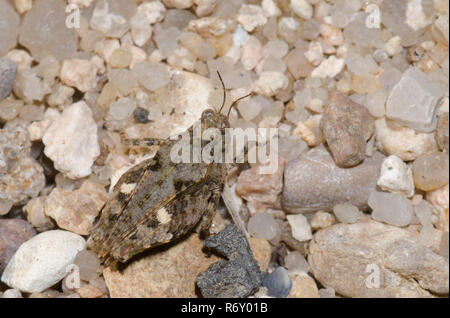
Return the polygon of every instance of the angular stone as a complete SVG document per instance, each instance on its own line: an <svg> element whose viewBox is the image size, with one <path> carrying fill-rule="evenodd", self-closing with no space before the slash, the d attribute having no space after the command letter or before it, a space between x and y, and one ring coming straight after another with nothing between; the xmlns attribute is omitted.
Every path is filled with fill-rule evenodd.
<svg viewBox="0 0 450 318"><path fill-rule="evenodd" d="M312 150L287 164L284 175L284 186L281 199L284 210L293 213L300 213L320 210L331 211L336 204L345 203L353 204L361 210L367 210L367 201L370 193L376 189L376 184L379 174L381 164L384 158L384 156L377 152L371 157L366 158L362 164L352 168L340 168L336 166L333 159L328 151L320 146Z"/></svg>
<svg viewBox="0 0 450 318"><path fill-rule="evenodd" d="M121 271L114 271L109 268L104 269L103 274L111 297L116 298L142 298L165 297L197 297L195 282L198 274L203 271L211 264L219 259L214 255L208 257L202 252L203 242L197 234L192 234L186 239L169 246L162 247L139 258L132 262L125 268Z"/></svg>
<svg viewBox="0 0 450 318"><path fill-rule="evenodd" d="M225 297L245 297L253 293L261 285L263 278L259 265L254 258L249 244L245 236L234 224L230 224L220 233L205 240L205 246L212 249L227 258L218 261L209 266L207 270L199 274L197 278L197 285L204 297L224 298Z"/></svg>
<svg viewBox="0 0 450 318"><path fill-rule="evenodd" d="M419 69L414 67L409 67L403 74L401 79L393 88L386 102L386 113L387 117L415 130L422 132L431 132L436 128L437 120L436 113L439 99L444 94L437 85L431 82L423 72Z"/></svg>
<svg viewBox="0 0 450 318"><path fill-rule="evenodd" d="M66 108L60 117L52 123L45 133L42 140L45 146L44 152L54 163L56 169L64 173L69 177L75 179L87 176L91 173L91 167L95 159L100 153L97 135L97 126L93 118L92 112L85 102L81 101Z"/></svg>
<svg viewBox="0 0 450 318"><path fill-rule="evenodd" d="M299 214L297 215L289 215L286 217L292 230L292 236L297 240L300 242L308 241L312 238L312 234L311 227L308 221L305 216Z"/></svg>
<svg viewBox="0 0 450 318"><path fill-rule="evenodd" d="M403 196L399 194L395 193L391 193L379 192L375 191L370 194L368 201L369 206L373 209L372 218L375 220L383 222L400 227L409 225L411 223L413 215L413 207L411 201L407 199Z"/></svg>
<svg viewBox="0 0 450 318"><path fill-rule="evenodd" d="M414 183L411 168L406 164L398 157L393 155L386 158L383 162L381 168L380 177L377 182L377 184L382 190L391 192L400 193L410 197L414 195Z"/></svg>
<svg viewBox="0 0 450 318"><path fill-rule="evenodd" d="M358 164L365 159L366 142L374 132L374 120L366 108L352 101L343 94L334 91L331 95L328 107L325 110L320 122L320 126L335 161L339 167L350 167Z"/></svg>
<svg viewBox="0 0 450 318"><path fill-rule="evenodd" d="M107 197L106 191L102 185L86 180L83 184L80 189L73 191L69 191L55 187L46 199L45 206L45 214L53 218L60 228L82 235L88 235L93 227L93 223L100 210L106 201Z"/></svg>
<svg viewBox="0 0 450 318"><path fill-rule="evenodd" d="M444 258L434 253L430 249L420 246L413 238L413 234L406 230L372 221L367 223L345 224L338 224L317 232L310 246L309 262L314 277L325 287L335 289L338 294L349 297L432 297L429 291L440 293L448 293L448 281L449 271L448 264Z"/></svg>

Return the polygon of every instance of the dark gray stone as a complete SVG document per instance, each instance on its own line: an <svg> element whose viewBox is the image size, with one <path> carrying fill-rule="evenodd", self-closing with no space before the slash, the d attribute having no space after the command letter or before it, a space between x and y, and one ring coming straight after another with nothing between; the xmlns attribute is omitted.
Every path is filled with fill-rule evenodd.
<svg viewBox="0 0 450 318"><path fill-rule="evenodd" d="M149 121L148 117L149 113L146 109L139 107L138 107L134 110L133 114L134 118L137 123L148 123Z"/></svg>
<svg viewBox="0 0 450 318"><path fill-rule="evenodd" d="M197 276L197 284L202 295L209 298L233 298L246 297L250 295L260 287L263 276L258 263L254 258L249 244L243 233L233 224L230 224L222 231L216 235L205 239L205 246L214 250L226 258L212 264L208 269Z"/></svg>

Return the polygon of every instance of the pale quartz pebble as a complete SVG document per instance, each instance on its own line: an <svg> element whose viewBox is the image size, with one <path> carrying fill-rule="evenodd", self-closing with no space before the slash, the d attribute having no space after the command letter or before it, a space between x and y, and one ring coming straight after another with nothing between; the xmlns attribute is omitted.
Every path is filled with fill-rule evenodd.
<svg viewBox="0 0 450 318"><path fill-rule="evenodd" d="M295 214L297 215L287 215L286 217L291 228L292 232L292 236L297 240L301 242L308 241L312 239L312 234L311 227L307 219L304 215L300 214Z"/></svg>
<svg viewBox="0 0 450 318"><path fill-rule="evenodd" d="M96 87L97 81L97 75L98 69L94 58L90 60L76 59L66 60L62 64L60 76L62 82L69 86L75 87L82 92L86 92Z"/></svg>
<svg viewBox="0 0 450 318"><path fill-rule="evenodd" d="M138 82L143 86L151 91L153 91L160 87L167 85L170 79L167 66L163 64L159 63L150 63L145 61L138 64L134 67L132 71L133 75Z"/></svg>
<svg viewBox="0 0 450 318"><path fill-rule="evenodd" d="M67 265L72 264L78 252L84 249L86 245L84 238L76 234L67 231L57 230L52 230L40 233L21 245L8 264L3 273L1 279L7 285L27 293L40 292L52 286L62 280L66 274Z"/></svg>
<svg viewBox="0 0 450 318"><path fill-rule="evenodd" d="M293 43L298 39L300 32L300 23L293 17L281 17L278 22L277 29L278 29L278 33L285 41L289 43Z"/></svg>
<svg viewBox="0 0 450 318"><path fill-rule="evenodd" d="M313 41L309 43L308 52L307 50L304 54L307 60L312 64L316 66L319 65L323 58L323 52L321 43L318 41Z"/></svg>
<svg viewBox="0 0 450 318"><path fill-rule="evenodd" d="M304 55L307 50L304 48L297 48L292 50L288 53L284 59L287 67L290 72L294 77L296 79L307 77L310 75L314 68L314 65L310 63Z"/></svg>
<svg viewBox="0 0 450 318"><path fill-rule="evenodd" d="M114 38L120 38L129 30L129 24L127 20L129 20L136 9L136 3L133 1L121 2L109 0L101 0L97 1L90 20L90 27L94 30L102 32L106 36Z"/></svg>
<svg viewBox="0 0 450 318"><path fill-rule="evenodd" d="M310 101L305 107L310 111L314 112L315 113L323 113L324 109L324 104L322 100L318 98L314 98L310 100Z"/></svg>
<svg viewBox="0 0 450 318"><path fill-rule="evenodd" d="M263 9L259 6L250 4L251 5L243 4L240 8L237 16L237 20L243 27L247 32L252 32L256 28L267 23L267 18L264 13Z"/></svg>
<svg viewBox="0 0 450 318"><path fill-rule="evenodd" d="M22 14L30 10L33 4L33 0L14 0L14 5L16 9L19 14ZM89 0L92 1L94 0ZM74 0L70 0L72 1Z"/></svg>
<svg viewBox="0 0 450 318"><path fill-rule="evenodd" d="M80 189L73 191L58 188L54 188L45 201L45 214L55 220L59 228L67 230L82 235L88 235L92 229L94 221L107 199L107 195L106 191L102 185L86 180L82 185Z"/></svg>
<svg viewBox="0 0 450 318"><path fill-rule="evenodd" d="M410 26L415 31L423 28L429 24L430 22L423 11L422 2L421 0L412 0L408 2L406 13L406 24Z"/></svg>
<svg viewBox="0 0 450 318"><path fill-rule="evenodd" d="M48 96L47 101L48 105L54 107L63 107L72 103L72 97L75 92L74 88L63 85L59 85L55 87L54 86L52 93Z"/></svg>
<svg viewBox="0 0 450 318"><path fill-rule="evenodd" d="M304 122L299 122L296 127L293 131L293 133L299 135L306 143L310 147L317 146L322 143L324 137L321 131L320 126L321 115L316 115L311 117Z"/></svg>
<svg viewBox="0 0 450 318"><path fill-rule="evenodd" d="M238 109L240 114L244 120L249 121L253 120L256 116L258 116L261 111L263 107L263 105L257 101L258 97L258 96L254 97L250 98L252 99L245 99L240 101L237 105L237 109Z"/></svg>
<svg viewBox="0 0 450 318"><path fill-rule="evenodd" d="M4 121L5 122L9 121L13 119L19 114L22 107L23 107L24 103L22 100L19 100L9 99L8 98L1 101L0 102L0 120Z"/></svg>
<svg viewBox="0 0 450 318"><path fill-rule="evenodd" d="M18 73L15 80L14 85L14 93L26 101L42 101L46 95L48 95L51 91L50 84L37 74L36 69L29 69Z"/></svg>
<svg viewBox="0 0 450 318"><path fill-rule="evenodd" d="M218 0L194 0L194 4L196 5L195 12L197 16L202 17L207 16L213 12L219 2Z"/></svg>
<svg viewBox="0 0 450 318"><path fill-rule="evenodd" d="M268 240L272 240L277 237L280 233L280 229L278 224L270 213L264 212L260 212L262 213L257 213L250 218L247 225L247 228L250 235L256 238L260 238Z"/></svg>
<svg viewBox="0 0 450 318"><path fill-rule="evenodd" d="M319 66L314 69L311 74L311 77L324 78L329 77L333 77L340 73L340 72L343 68L346 62L342 59L336 58L336 56L332 55L326 59L321 62Z"/></svg>
<svg viewBox="0 0 450 318"><path fill-rule="evenodd" d="M116 39L105 39L99 42L98 42L94 45L94 49L95 53L99 55L103 60L108 61L113 53L115 51L120 48L120 42Z"/></svg>
<svg viewBox="0 0 450 318"><path fill-rule="evenodd" d="M147 43L150 38L151 38L153 30L152 26L149 24L148 20L144 15L137 13L131 18L130 23L131 33L133 40L136 45L140 47Z"/></svg>
<svg viewBox="0 0 450 318"><path fill-rule="evenodd" d="M86 8L90 6L94 1L95 0L68 0L69 5L70 4L74 4L80 8Z"/></svg>
<svg viewBox="0 0 450 318"><path fill-rule="evenodd" d="M210 37L219 37L224 35L229 34L234 30L235 24L234 20L228 19L223 19L219 17L204 17L196 20L191 20L188 25L187 30L197 33L201 36L205 38Z"/></svg>
<svg viewBox="0 0 450 318"><path fill-rule="evenodd" d="M131 62L132 58L132 53L128 50L123 48L119 48L114 51L111 55L108 62L111 67L121 68L125 68L129 66Z"/></svg>
<svg viewBox="0 0 450 318"><path fill-rule="evenodd" d="M52 108L48 108L45 112L43 120L39 121L36 121L30 124L27 129L29 136L30 140L33 141L41 140L44 134L48 128L53 122L55 120L59 117L60 113L59 114L58 110Z"/></svg>
<svg viewBox="0 0 450 318"><path fill-rule="evenodd" d="M293 274L308 273L309 269L309 265L305 258L301 253L297 251L293 251L286 256L284 260L286 269L288 270L290 274Z"/></svg>
<svg viewBox="0 0 450 318"><path fill-rule="evenodd" d="M25 50L17 49L13 49L8 52L6 56L16 63L17 67L17 70L20 72L26 69L30 69L33 59Z"/></svg>
<svg viewBox="0 0 450 318"><path fill-rule="evenodd" d="M21 23L19 38L19 43L29 50L34 59L39 61L47 55L52 55L58 60L71 59L77 50L78 38L76 29L66 27L67 14L65 1L55 0L35 0L32 7L24 16ZM0 12L4 12L3 8Z"/></svg>
<svg viewBox="0 0 450 318"><path fill-rule="evenodd" d="M138 14L144 17L145 17L147 23L149 24L153 24L159 22L161 22L164 18L166 11L166 9L164 5L159 1L151 1L149 2L144 2L137 7L136 14Z"/></svg>
<svg viewBox="0 0 450 318"><path fill-rule="evenodd" d="M282 12L281 11L277 5L273 0L262 0L262 7L264 12L267 17L271 17L276 16L274 17L280 16Z"/></svg>
<svg viewBox="0 0 450 318"><path fill-rule="evenodd" d="M330 7L332 6L326 2L324 2L322 1L315 5L314 15L315 19L319 22L325 22L323 21L325 17L329 17L330 11Z"/></svg>
<svg viewBox="0 0 450 318"><path fill-rule="evenodd" d="M422 245L429 248L434 252L439 254L440 250L440 244L442 240L443 232L434 228L434 226L430 223L427 224L422 226L418 238L418 242Z"/></svg>
<svg viewBox="0 0 450 318"><path fill-rule="evenodd" d="M131 54L131 60L129 66L130 69L132 70L135 66L136 65L146 60L147 58L147 53L142 49L138 47L134 46L129 46L128 49L130 50Z"/></svg>
<svg viewBox="0 0 450 318"><path fill-rule="evenodd" d="M393 37L389 39L386 43L384 47L385 51L391 56L393 56L401 52L402 50L401 40L400 36L393 36Z"/></svg>
<svg viewBox="0 0 450 318"><path fill-rule="evenodd" d="M114 85L118 89L121 94L126 95L130 94L138 85L138 81L134 75L134 72L127 69L110 69L107 74L110 83Z"/></svg>
<svg viewBox="0 0 450 318"><path fill-rule="evenodd" d="M387 92L383 90L377 90L379 91L368 93L367 96L365 105L371 115L377 118L383 117L385 114L385 105L387 98Z"/></svg>
<svg viewBox="0 0 450 318"><path fill-rule="evenodd" d="M362 214L356 206L349 204L338 204L333 207L333 211L338 221L342 223L356 223L362 216Z"/></svg>
<svg viewBox="0 0 450 318"><path fill-rule="evenodd" d="M357 75L353 76L352 81L352 89L357 93L362 94L373 93L377 91L379 89L380 85L378 77L374 75L370 74L365 74L367 75Z"/></svg>
<svg viewBox="0 0 450 318"><path fill-rule="evenodd" d="M442 14L438 15L438 18L434 21L433 28L438 34L437 38L439 39L439 42L448 46L449 42L449 19L448 12L447 10L447 14Z"/></svg>
<svg viewBox="0 0 450 318"><path fill-rule="evenodd" d="M196 57L203 61L207 61L212 59L216 56L216 51L212 44L204 40L202 37L195 33L191 32L182 32L179 37L178 41Z"/></svg>
<svg viewBox="0 0 450 318"><path fill-rule="evenodd" d="M101 268L100 261L97 255L91 251L84 249L77 254L73 263L78 266L79 270L80 278L85 281L89 281L95 279L99 276L101 272Z"/></svg>
<svg viewBox="0 0 450 318"><path fill-rule="evenodd" d="M289 47L287 43L281 40L271 40L264 44L262 51L262 55L265 57L273 56L274 57L283 58L288 52Z"/></svg>
<svg viewBox="0 0 450 318"><path fill-rule="evenodd" d="M174 50L172 54L169 55L167 59L167 63L171 66L178 69L184 69L188 71L193 71L195 68L196 57L189 52L186 48L182 47L178 47L178 48Z"/></svg>
<svg viewBox="0 0 450 318"><path fill-rule="evenodd" d="M336 223L336 219L333 214L321 211L317 211L314 215L310 222L310 223L312 230L319 230L330 226Z"/></svg>
<svg viewBox="0 0 450 318"><path fill-rule="evenodd" d="M129 98L125 97L123 97L114 102L110 103L109 111L108 115L117 120L121 121L125 120L131 116L136 107L137 106L135 101Z"/></svg>
<svg viewBox="0 0 450 318"><path fill-rule="evenodd" d="M313 8L311 4L306 0L291 0L290 3L291 7L295 14L302 18L306 20L311 19L313 15Z"/></svg>
<svg viewBox="0 0 450 318"><path fill-rule="evenodd" d="M59 76L60 70L60 64L58 60L57 60L52 56L49 55L42 58L37 68L38 70L38 74L44 78L49 84L49 85L53 85L57 76Z"/></svg>
<svg viewBox="0 0 450 318"><path fill-rule="evenodd" d="M344 42L344 37L342 31L338 28L331 26L327 24L321 24L320 27L320 33L323 37L324 44L328 46L339 46L343 44ZM332 52L327 52L330 53Z"/></svg>
<svg viewBox="0 0 450 318"><path fill-rule="evenodd" d="M401 79L393 88L389 95L386 105L386 113L387 117L416 130L422 132L430 132L436 129L437 119L436 113L439 99L444 95L439 87L428 79L425 73L415 67L410 67L403 74Z"/></svg>
<svg viewBox="0 0 450 318"><path fill-rule="evenodd" d="M189 8L194 4L194 0L162 0L165 5L170 8L182 9L186 9Z"/></svg>
<svg viewBox="0 0 450 318"><path fill-rule="evenodd" d="M47 231L53 229L55 225L51 218L45 215L44 211L45 203L45 197L38 197L30 200L23 208L23 210L26 214L27 220L38 230L36 231L42 232Z"/></svg>
<svg viewBox="0 0 450 318"><path fill-rule="evenodd" d="M3 292L2 298L23 298L22 294L21 293L18 289L8 289Z"/></svg>
<svg viewBox="0 0 450 318"><path fill-rule="evenodd" d="M406 164L398 157L394 155L391 155L384 160L381 169L380 176L377 182L377 184L382 190L397 193L403 194L408 197L412 197L414 193L414 182L411 168Z"/></svg>
<svg viewBox="0 0 450 318"><path fill-rule="evenodd" d="M93 118L92 112L85 102L81 101L66 108L58 119L54 121L45 133L42 139L45 146L44 152L53 162L56 169L66 174L71 178L75 179L87 176L91 173L91 167L94 161L100 153L97 135L97 126Z"/></svg>
<svg viewBox="0 0 450 318"><path fill-rule="evenodd" d="M403 196L399 194L395 193L388 193L373 191L370 195L368 201L369 206L371 207L373 211L371 215L374 220L384 222L388 224L401 227L409 225L412 219L413 215L413 207L411 201L407 199Z"/></svg>
<svg viewBox="0 0 450 318"><path fill-rule="evenodd" d="M346 57L345 60L348 69L353 73L357 75L366 75L369 73L376 73L379 69L377 64L370 55L362 56L360 54L353 52L349 52Z"/></svg>
<svg viewBox="0 0 450 318"><path fill-rule="evenodd" d="M176 49L177 45L177 40L181 32L177 28L172 26L167 29L163 30L162 29L159 33L155 34L154 39L159 50L163 58L167 57L172 51Z"/></svg>
<svg viewBox="0 0 450 318"><path fill-rule="evenodd" d="M436 220L432 223L440 230L449 232L449 186L448 184L443 187L433 191L427 192L426 197L427 201L433 206L433 215L436 216Z"/></svg>
<svg viewBox="0 0 450 318"><path fill-rule="evenodd" d="M261 73L256 83L255 92L264 96L268 96L269 97L275 95L288 87L289 81L287 76L280 72L276 72L266 71Z"/></svg>
<svg viewBox="0 0 450 318"><path fill-rule="evenodd" d="M32 104L28 105L25 105L21 108L19 113L19 117L26 122L31 122L29 121L35 120L39 121L43 119L44 112L44 108L41 106L39 106Z"/></svg>
<svg viewBox="0 0 450 318"><path fill-rule="evenodd" d="M387 155L395 155L405 161L409 161L414 160L421 155L438 149L433 133L421 133L407 127L402 126L398 127L388 124L384 117L375 121L376 145L378 149Z"/></svg>
<svg viewBox="0 0 450 318"><path fill-rule="evenodd" d="M417 217L422 225L423 226L430 224L432 224L432 217L433 207L430 203L425 200L421 200L418 204L414 205L414 212Z"/></svg>
<svg viewBox="0 0 450 318"><path fill-rule="evenodd" d="M8 1L0 1L0 22L1 20L0 29L1 38L0 45L0 56L2 56L17 45L17 35L19 31L20 18L12 6Z"/></svg>
<svg viewBox="0 0 450 318"><path fill-rule="evenodd" d="M269 71L280 72L284 73L287 67L286 66L283 60L280 59L272 56L270 56L265 58L261 61L259 63L256 67L255 70L257 74L259 74L264 71Z"/></svg>
<svg viewBox="0 0 450 318"><path fill-rule="evenodd" d="M421 190L428 191L435 190L449 183L449 158L448 154L440 152L433 152L431 153L427 153L420 156L414 161L412 171L413 171L414 183L416 187Z"/></svg>
<svg viewBox="0 0 450 318"><path fill-rule="evenodd" d="M261 60L263 58L262 53L262 46L260 41L254 36L250 36L247 40L243 45L241 49L241 61L242 65L245 69L249 71L255 68L256 66Z"/></svg>

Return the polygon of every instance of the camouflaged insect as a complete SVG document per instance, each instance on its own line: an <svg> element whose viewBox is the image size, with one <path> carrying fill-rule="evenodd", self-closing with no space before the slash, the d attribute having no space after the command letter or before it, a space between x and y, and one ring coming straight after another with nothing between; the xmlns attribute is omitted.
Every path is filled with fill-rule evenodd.
<svg viewBox="0 0 450 318"><path fill-rule="evenodd" d="M170 158L170 152L177 140L153 141L161 146L154 158L146 160L131 168L122 175L114 187L110 197L103 208L100 219L92 233L89 242L89 247L97 253L106 266L119 262L125 262L135 255L149 248L170 242L182 236L193 229L199 222L202 231L206 231L210 226L213 214L221 196L223 185L231 164L211 163L173 163ZM203 132L209 128L220 128L223 137L229 125L227 117L218 112L208 109L203 112L201 118L201 128ZM192 142L193 126L189 130Z"/></svg>

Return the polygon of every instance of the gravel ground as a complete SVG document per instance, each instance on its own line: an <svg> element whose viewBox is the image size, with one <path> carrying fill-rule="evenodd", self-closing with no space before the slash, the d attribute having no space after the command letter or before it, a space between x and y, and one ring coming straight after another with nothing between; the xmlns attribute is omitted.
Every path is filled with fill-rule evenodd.
<svg viewBox="0 0 450 318"><path fill-rule="evenodd" d="M449 97L449 4L447 0L155 0L0 0L0 298L117 297L281 297L306 298L355 297L449 297ZM277 128L278 153L270 162L253 162L229 173L210 231L214 235L205 240L196 228L184 239L144 252L118 271L104 266L89 246L89 237L115 184L127 169L156 155L158 147L145 142L150 139L168 139L189 129L207 108L220 109L223 93L219 72L226 88L225 108L231 128ZM276 169L267 175L260 172L276 159ZM258 146L269 142L268 137L258 135ZM136 184L123 184L121 192L131 191ZM248 94L234 106L230 108L233 101ZM204 246L216 252L206 254Z"/></svg>

